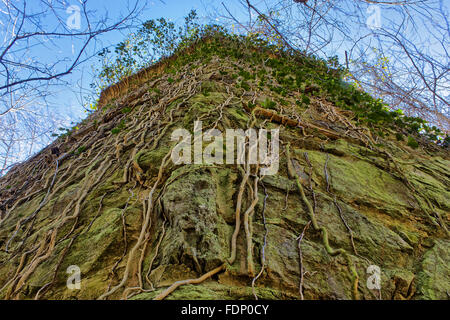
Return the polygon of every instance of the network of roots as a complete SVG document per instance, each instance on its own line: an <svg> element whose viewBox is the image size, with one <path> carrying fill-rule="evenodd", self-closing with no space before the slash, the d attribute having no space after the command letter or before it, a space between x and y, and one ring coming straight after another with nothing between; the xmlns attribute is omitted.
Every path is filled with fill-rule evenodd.
<svg viewBox="0 0 450 320"><path fill-rule="evenodd" d="M103 203L109 196L108 192L98 193L105 180L116 177L112 187L127 189L130 197L121 207L123 250L121 255L110 268L104 291L97 299L130 298L140 293L158 289L149 276L155 268L160 245L165 241L165 230L171 223L165 215L161 200L168 185L184 177L170 175L176 167L169 156L175 143L170 141L170 133L180 126L191 130L195 120L203 120L204 130L215 128L223 131L228 128L280 128L281 160L280 174L290 178L298 188L289 195L297 198L299 214L305 214L310 222L298 232L299 257L302 262L301 241L308 233L319 237L329 255L344 257L347 264L354 298L358 297L358 274L351 257L360 256L353 240L353 233L342 214L341 219L347 230L352 249L333 248L328 241L329 230L316 219L316 197L312 182L313 169L307 153L293 155L290 150L297 145L308 145L319 150L332 140L343 139L361 145L386 158L384 169L402 181L415 195L432 224L445 228L429 200L410 183L403 174L401 165L391 156L390 148L404 148L388 139L373 136L370 130L357 124L351 112L337 108L324 98L312 94L306 106L296 103L305 93L293 91L282 97L254 81L249 80L237 87L239 80L232 76L239 72L256 73L262 70L266 73L268 82L277 82L263 60L258 66L234 59L214 56L207 63L201 60L190 62L172 72L161 71L138 84L116 99L112 99L68 135L60 138L31 159L15 167L0 180L0 242L3 260L1 264L15 267L0 284L0 295L7 300L31 295L26 288L29 280L37 268L51 261L46 283L32 292L32 298L43 299L62 284L57 275L66 271L60 268L80 235L87 232L104 211ZM230 241L229 257L210 270L204 270L200 277L176 282L158 295L155 299L163 299L180 285L198 283L226 270L235 263L237 242L243 239L247 272L254 288L264 274L265 262L271 258L264 254L267 240L265 235L259 256L254 257L253 222L256 208L265 221L264 212L270 189L264 182L265 177L260 175L259 165L247 162L242 165L232 165L241 180L235 186L235 230ZM140 150L159 150L167 150L150 171L143 169L138 161ZM197 95L208 97L211 91L221 92L226 98L207 111L190 102ZM130 205L140 209L140 229L133 233L127 232L127 211ZM333 192L333 186L328 177L328 159L323 169L327 178L324 190L333 200L340 213L339 201ZM34 200L37 204L27 216L16 216L17 208ZM300 270L299 293L302 298L304 270ZM65 193L76 182L80 188L70 191L69 201ZM299 163L303 164L307 179L300 177ZM90 211L86 210L86 202L97 198ZM258 198L263 195L264 206L258 205Z"/></svg>

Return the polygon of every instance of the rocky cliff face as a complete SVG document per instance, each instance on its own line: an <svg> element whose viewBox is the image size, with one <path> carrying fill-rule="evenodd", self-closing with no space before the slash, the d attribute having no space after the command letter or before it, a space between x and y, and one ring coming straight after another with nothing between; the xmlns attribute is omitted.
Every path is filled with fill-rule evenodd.
<svg viewBox="0 0 450 320"><path fill-rule="evenodd" d="M113 299L118 298L141 299L301 299L447 299L450 292L450 243L448 235L450 200L449 150L421 141L418 148L401 137L405 132L384 123L378 130L362 122L356 112L344 107L347 102L329 98L326 91L308 78L297 80L297 90L288 84L305 65L279 70L283 58L260 51L209 41L163 63L155 70L149 69L141 79L134 78L116 98L103 97L103 106L78 127L25 163L18 165L0 180L0 296L5 299ZM172 132L179 127L194 132L194 121L202 121L204 131L214 128L223 133L228 129L279 129L279 168L275 175L262 175L258 164L222 164L218 163L174 164L170 155L177 142L171 140ZM80 289L70 290L65 283L77 266L81 274ZM380 275L379 290L375 276ZM322 76L332 71L324 69Z"/></svg>

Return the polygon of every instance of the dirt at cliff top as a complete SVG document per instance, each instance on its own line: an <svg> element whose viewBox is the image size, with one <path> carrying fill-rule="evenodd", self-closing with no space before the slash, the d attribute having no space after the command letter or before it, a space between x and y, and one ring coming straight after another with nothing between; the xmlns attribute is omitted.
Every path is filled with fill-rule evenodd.
<svg viewBox="0 0 450 320"><path fill-rule="evenodd" d="M30 160L13 168L0 182L0 298L75 299L120 298L145 299L162 298L173 299L296 299L427 299L448 299L450 291L450 242L447 231L450 217L450 159L448 150L421 145L415 150L398 138L398 132L388 128L382 138L358 124L352 112L339 108L317 92L310 92L306 100L303 92L293 91L283 94L269 88L277 83L270 66L215 55L155 75L93 114L72 133L59 139ZM256 165L174 165L169 155L176 142L171 141L171 133L179 127L193 131L195 120L202 120L204 130L214 128L224 132L229 128L280 129L280 168L276 175L261 176ZM77 265L81 272L81 290L69 290L66 285L68 266ZM372 265L380 267L381 289L369 289L366 282L372 276L366 269ZM169 292L165 291L175 281L198 279ZM265 74L265 84L245 76L245 72ZM197 279L211 271L210 277Z"/></svg>

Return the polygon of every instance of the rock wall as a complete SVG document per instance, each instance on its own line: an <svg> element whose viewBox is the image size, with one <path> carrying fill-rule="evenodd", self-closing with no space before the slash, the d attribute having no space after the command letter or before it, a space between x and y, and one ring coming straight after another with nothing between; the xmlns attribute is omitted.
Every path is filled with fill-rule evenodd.
<svg viewBox="0 0 450 320"><path fill-rule="evenodd" d="M381 138L359 123L351 112L338 107L314 90L305 100L305 90L279 93L269 88L278 82L270 66L222 55L208 57L167 66L166 71L142 82L92 115L68 135L61 137L29 161L18 165L0 180L0 296L5 299L154 299L296 299L448 299L450 291L450 263L448 229L450 206L450 160L448 150L423 144L416 150L396 138L396 130L387 128ZM204 129L280 129L280 167L276 175L261 176L256 165L202 164L175 165L170 158L172 148L171 133L179 127L192 132L195 120L202 120ZM68 266L79 266L81 273L81 289L72 291L66 286ZM368 266L379 266L381 290L367 288ZM165 290L177 281L197 279L216 269L208 278L184 283L168 294ZM246 76L245 72L265 75L265 84ZM237 217L241 226L236 229ZM233 234L237 235L234 248Z"/></svg>

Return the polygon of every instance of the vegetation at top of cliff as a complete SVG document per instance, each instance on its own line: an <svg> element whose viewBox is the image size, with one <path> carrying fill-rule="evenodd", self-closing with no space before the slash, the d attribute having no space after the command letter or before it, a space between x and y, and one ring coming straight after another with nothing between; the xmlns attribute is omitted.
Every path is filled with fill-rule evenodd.
<svg viewBox="0 0 450 320"><path fill-rule="evenodd" d="M393 110L380 99L376 99L367 93L360 90L357 85L345 81L348 71L338 60L336 56L325 60L312 55L305 55L302 51L294 50L283 42L277 34L258 33L236 34L218 25L199 25L195 11L191 11L185 18L184 26L177 28L174 23L162 18L145 22L138 32L129 35L127 39L117 44L113 53L108 49L104 49L99 55L103 66L97 70L99 80L91 85L98 92L136 72L172 55L180 53L167 71L173 73L187 63L199 60L206 64L214 56L233 59L237 61L244 60L256 65L264 65L270 68L272 75L277 81L273 83L267 81L267 68L253 73L241 69L238 74L233 75L234 79L240 78L239 86L244 89L249 88L247 81L255 81L261 89L265 86L280 96L280 102L293 91L302 93L302 99L296 104L308 106L311 95L323 97L342 109L351 110L357 122L368 127L379 136L383 137L388 129L396 131L396 140L407 140L407 144L414 149L418 147L417 139L424 142L429 141L445 147L449 147L450 137L435 126L420 118L406 116L401 109ZM193 48L187 55L182 52L189 47ZM96 111L96 104L92 104L92 109Z"/></svg>

